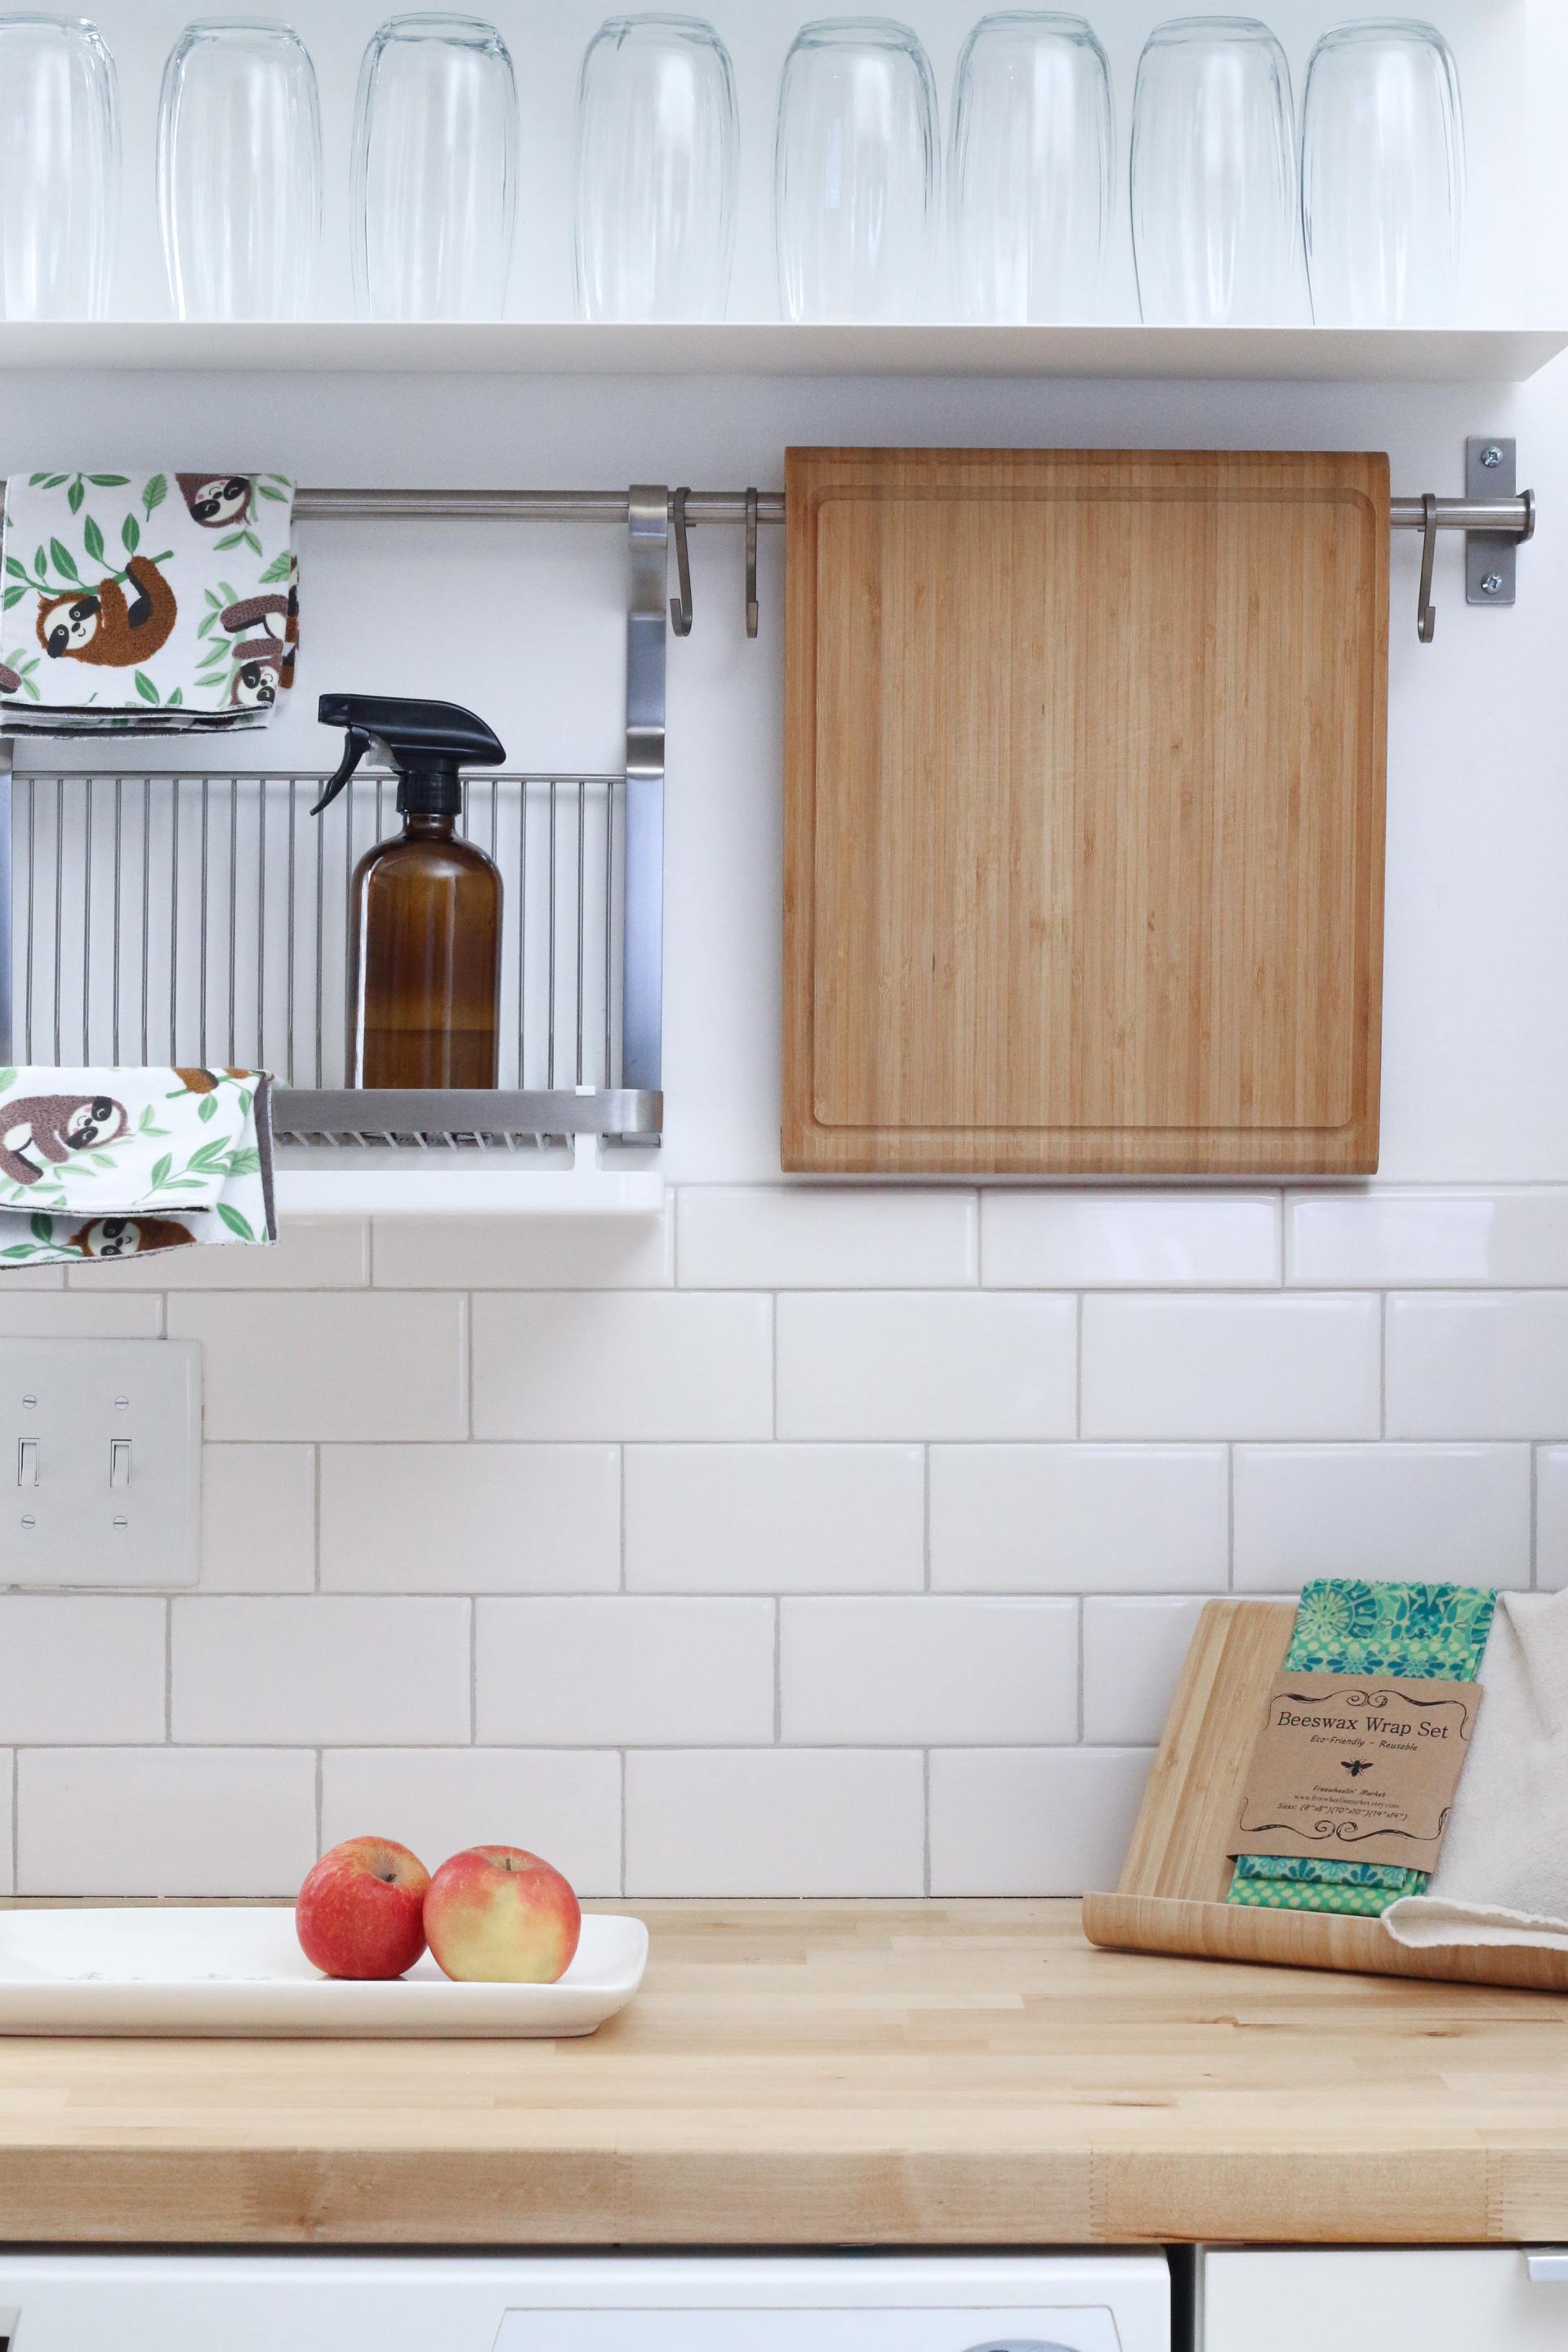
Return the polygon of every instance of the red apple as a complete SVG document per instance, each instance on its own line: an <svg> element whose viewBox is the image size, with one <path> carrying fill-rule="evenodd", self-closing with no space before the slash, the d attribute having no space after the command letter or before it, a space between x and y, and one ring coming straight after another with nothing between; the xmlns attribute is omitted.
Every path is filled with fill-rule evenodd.
<svg viewBox="0 0 1568 2352"><path fill-rule="evenodd" d="M422 1863L406 1847L387 1839L362 1836L341 1843L322 1857L307 1874L296 1901L296 1932L306 1957L329 1977L380 1980L402 1976L420 1957L426 1946L422 1910L431 1877Z"/></svg>
<svg viewBox="0 0 1568 2352"><path fill-rule="evenodd" d="M437 1871L426 1897L424 1927L432 1954L447 1976L458 1981L552 1983L562 1976L575 1954L582 1928L579 1902L566 1879L547 1862L520 1848L493 1845L470 1848L451 1857Z"/></svg>

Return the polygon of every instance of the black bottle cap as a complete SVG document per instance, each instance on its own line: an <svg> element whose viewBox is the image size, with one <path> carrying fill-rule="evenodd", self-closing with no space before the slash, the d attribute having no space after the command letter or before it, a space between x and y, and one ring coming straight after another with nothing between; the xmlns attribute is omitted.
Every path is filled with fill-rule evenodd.
<svg viewBox="0 0 1568 2352"><path fill-rule="evenodd" d="M398 771L398 810L410 814L457 814L462 807L461 767L500 764L505 758L505 750L486 722L464 708L442 702L402 698L331 694L321 696L317 713L321 723L347 730L342 761L310 813L319 815L345 787L362 759L375 745Z"/></svg>

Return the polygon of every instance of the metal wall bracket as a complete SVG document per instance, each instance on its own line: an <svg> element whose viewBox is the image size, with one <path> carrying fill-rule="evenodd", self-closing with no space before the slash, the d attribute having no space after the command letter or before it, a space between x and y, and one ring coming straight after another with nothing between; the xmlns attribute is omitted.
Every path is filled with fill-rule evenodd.
<svg viewBox="0 0 1568 2352"><path fill-rule="evenodd" d="M661 1086L663 855L670 497L662 486L633 486L628 498L630 592L627 627L626 696L626 788L624 856L624 954L622 1080L626 1088L657 1093Z"/></svg>
<svg viewBox="0 0 1568 2352"><path fill-rule="evenodd" d="M1512 606L1516 601L1518 549L1534 531L1534 500L1529 496L1529 527L1523 536L1473 530L1466 535L1467 603L1472 605ZM1517 444L1511 437L1482 436L1467 441L1466 496L1469 500L1517 496Z"/></svg>

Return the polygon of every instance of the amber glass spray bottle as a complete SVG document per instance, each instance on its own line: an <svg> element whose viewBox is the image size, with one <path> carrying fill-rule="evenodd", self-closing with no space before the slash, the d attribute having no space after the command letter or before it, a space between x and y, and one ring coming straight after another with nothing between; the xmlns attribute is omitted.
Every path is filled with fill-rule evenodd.
<svg viewBox="0 0 1568 2352"><path fill-rule="evenodd" d="M494 863L457 831L463 806L462 766L498 764L505 750L484 721L458 706L407 698L325 695L318 703L321 723L348 730L342 761L312 813L319 815L348 783L360 760L376 745L396 769L401 833L372 848L357 864L351 886L349 969L349 1084L363 1088L492 1088L497 1085L502 884Z"/></svg>

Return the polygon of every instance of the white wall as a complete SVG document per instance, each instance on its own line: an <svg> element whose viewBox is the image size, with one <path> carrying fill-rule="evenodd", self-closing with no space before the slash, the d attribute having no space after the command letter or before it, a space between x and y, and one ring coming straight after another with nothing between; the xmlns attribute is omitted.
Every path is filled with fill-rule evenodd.
<svg viewBox="0 0 1568 2352"><path fill-rule="evenodd" d="M1567 380L1561 366L1526 388L7 376L0 386L0 462L285 466L310 483L776 485L790 441L1385 447L1400 492L1458 489L1467 432L1514 432L1543 515L1510 615L1466 610L1458 547L1443 550L1436 646L1415 642L1415 545L1395 546L1383 1180L1309 1202L1219 1188L1145 1210L1084 1193L776 1192L781 547L765 545L761 642L743 640L735 539L698 536L696 635L671 648L666 1170L679 1192L670 1235L384 1225L306 1229L217 1293L204 1270L128 1271L7 1279L0 1330L192 1332L207 1342L211 1535L201 1591L182 1599L0 1598L0 1739L18 1751L18 1882L30 1892L282 1890L324 1837L371 1825L437 1845L486 1833L539 1842L598 1891L1067 1891L1111 1871L1193 1603L1208 1591L1288 1591L1313 1570L1568 1581L1568 926L1563 923ZM616 761L623 580L614 532L309 526L300 705L273 739L279 766L330 756L310 714L321 688L405 686L473 703L529 764ZM109 0L97 12L126 73L128 310L157 307L147 127L157 58L180 8ZM1519 0L1446 8L1472 93L1473 182L1484 218L1521 151L1489 91L1519 85ZM574 60L595 9L499 10L523 60L534 196L557 171ZM321 63L330 148L341 160L353 59L376 11L357 5L297 11ZM728 7L748 130L765 119L789 18ZM560 223L529 247L517 308L565 309ZM753 135L742 287L761 299L763 165ZM946 82L967 6L914 8ZM1124 71L1154 10L1104 6ZM1277 8L1297 66L1325 10ZM1508 224L1486 232L1504 274L1524 252Z"/></svg>

